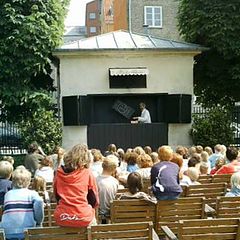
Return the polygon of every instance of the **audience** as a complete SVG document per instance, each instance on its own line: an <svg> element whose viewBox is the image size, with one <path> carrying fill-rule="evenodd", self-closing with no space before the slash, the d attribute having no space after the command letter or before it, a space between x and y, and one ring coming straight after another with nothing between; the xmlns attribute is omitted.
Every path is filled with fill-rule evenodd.
<svg viewBox="0 0 240 240"><path fill-rule="evenodd" d="M201 184L197 181L199 177L199 172L197 168L195 167L189 167L187 171L187 175L183 175L183 177L180 181L180 184L184 186L197 185Z"/></svg>
<svg viewBox="0 0 240 240"><path fill-rule="evenodd" d="M163 146L158 149L158 152L160 161L161 162L154 165L153 166L151 170L151 182L153 193L158 200L166 200L177 199L181 193L182 189L179 183L179 168L177 164L170 162L173 157L173 151L170 146Z"/></svg>
<svg viewBox="0 0 240 240"><path fill-rule="evenodd" d="M35 173L35 177L38 176L40 176L44 178L46 182L53 182L54 174L53 163L51 158L47 156L45 156L41 161L39 167L36 171Z"/></svg>
<svg viewBox="0 0 240 240"><path fill-rule="evenodd" d="M48 204L50 203L50 199L49 194L47 191L46 186L46 182L44 178L40 176L35 176L33 180L32 187L32 189L36 191L43 199L44 203Z"/></svg>
<svg viewBox="0 0 240 240"><path fill-rule="evenodd" d="M137 157L137 163L139 167L140 168L135 171L138 172L141 176L142 178L146 179L150 179L151 172L151 168L153 165L153 163L151 157L147 154L142 154Z"/></svg>
<svg viewBox="0 0 240 240"><path fill-rule="evenodd" d="M103 168L102 170L102 165L103 155L102 155L100 150L96 149L92 149L91 152L93 157L93 161L91 165L90 164L90 168L92 172L95 177L99 176L102 172Z"/></svg>
<svg viewBox="0 0 240 240"><path fill-rule="evenodd" d="M222 153L223 150L222 145L218 144L216 145L215 145L214 149L214 153L208 158L210 159L208 159L211 165L211 168L214 168L216 162L219 157L224 157Z"/></svg>
<svg viewBox="0 0 240 240"><path fill-rule="evenodd" d="M13 167L12 164L7 161L0 161L0 205L3 205L4 201L4 197L7 192L12 189L12 181L10 181L11 176L13 171Z"/></svg>
<svg viewBox="0 0 240 240"><path fill-rule="evenodd" d="M7 240L12 240L16 239L21 240L25 239L24 236L24 229L30 227L41 226L44 217L43 204L43 200L36 191L28 189L31 179L31 173L27 170L23 168L19 168L12 172L12 181L13 189L7 192L5 196L4 203L4 210L0 227L4 229Z"/></svg>
<svg viewBox="0 0 240 240"><path fill-rule="evenodd" d="M215 167L211 169L210 174L213 175L223 166L224 166L226 162L223 156L218 156L220 157L216 160Z"/></svg>
<svg viewBox="0 0 240 240"><path fill-rule="evenodd" d="M87 226L96 223L95 214L95 208L98 207L99 200L98 199L98 194L96 181L91 171L88 167L90 162L90 153L87 146L83 144L78 144L69 151L64 155L64 166L58 167L54 181L54 190L56 198L58 202L57 206L54 212L54 217L56 221L57 225L74 227Z"/></svg>
<svg viewBox="0 0 240 240"><path fill-rule="evenodd" d="M125 159L127 163L127 171L131 173L132 172L136 172L137 169L139 169L139 165L138 167L137 162L138 154L135 152L129 152L131 153L127 153Z"/></svg>

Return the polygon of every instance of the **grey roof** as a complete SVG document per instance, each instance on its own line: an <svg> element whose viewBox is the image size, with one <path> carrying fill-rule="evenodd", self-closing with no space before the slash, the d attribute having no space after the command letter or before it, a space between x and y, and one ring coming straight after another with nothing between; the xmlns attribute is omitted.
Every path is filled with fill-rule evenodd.
<svg viewBox="0 0 240 240"><path fill-rule="evenodd" d="M80 50L78 51L87 50L95 50L93 51L100 50L140 50L144 49L155 50L186 51L202 51L207 49L197 44L194 44L170 40L143 34L130 33L130 32L123 30L118 31L112 32L92 37L74 41L74 42L64 44L60 48L56 49L57 52L68 51L73 51Z"/></svg>

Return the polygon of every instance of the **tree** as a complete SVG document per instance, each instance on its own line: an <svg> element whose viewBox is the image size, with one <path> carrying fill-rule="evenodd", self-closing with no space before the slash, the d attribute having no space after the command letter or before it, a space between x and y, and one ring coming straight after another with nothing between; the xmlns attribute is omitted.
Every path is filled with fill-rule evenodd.
<svg viewBox="0 0 240 240"><path fill-rule="evenodd" d="M223 105L230 104L236 101L240 101L240 95L238 91L240 87L240 39L239 35L240 29L240 1L232 0L227 1L223 0L180 0L179 5L179 16L178 14L180 32L184 39L187 41L200 44L209 48L210 50L203 53L195 58L196 63L194 70L194 77L195 93L198 97L198 101L202 103L206 106L211 106L219 103Z"/></svg>
<svg viewBox="0 0 240 240"><path fill-rule="evenodd" d="M69 0L0 0L0 80L0 98L1 116L14 121L27 115L31 112L36 110L30 108L34 105L30 102L38 92L43 97L42 103L48 98L47 94L52 85L52 80L50 77L51 70L50 66L51 60L51 53L56 47L60 45L64 29L64 20Z"/></svg>

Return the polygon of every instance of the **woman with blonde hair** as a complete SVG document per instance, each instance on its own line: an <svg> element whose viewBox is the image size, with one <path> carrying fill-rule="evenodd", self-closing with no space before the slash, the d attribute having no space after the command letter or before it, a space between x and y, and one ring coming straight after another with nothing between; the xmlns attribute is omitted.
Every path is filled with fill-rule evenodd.
<svg viewBox="0 0 240 240"><path fill-rule="evenodd" d="M95 214L95 209L98 205L99 202L96 181L91 171L88 167L90 162L90 153L87 146L83 144L79 144L74 146L71 150L64 155L64 166L58 167L54 181L54 192L58 203L54 213L57 225L63 226L78 227L91 225L96 223Z"/></svg>
<svg viewBox="0 0 240 240"><path fill-rule="evenodd" d="M151 168L153 165L153 163L151 158L148 154L144 153L146 154L139 155L137 159L137 163L139 167L140 168L135 171L138 172L141 176L141 177L145 179L149 179L151 174Z"/></svg>
<svg viewBox="0 0 240 240"><path fill-rule="evenodd" d="M158 200L170 200L177 199L183 190L179 184L179 166L171 161L173 157L173 151L171 147L169 146L161 146L158 150L159 160L160 158L160 163L155 164L152 168L151 171L151 181L153 193Z"/></svg>

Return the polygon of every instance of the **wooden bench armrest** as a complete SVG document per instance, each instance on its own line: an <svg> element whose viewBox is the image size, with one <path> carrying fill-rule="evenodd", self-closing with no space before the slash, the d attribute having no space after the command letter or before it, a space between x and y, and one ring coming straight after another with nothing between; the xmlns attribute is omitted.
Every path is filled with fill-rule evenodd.
<svg viewBox="0 0 240 240"><path fill-rule="evenodd" d="M161 228L165 235L171 240L178 240L178 238L176 236L171 230L168 226L161 226Z"/></svg>

